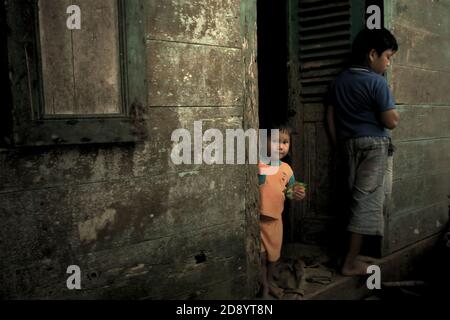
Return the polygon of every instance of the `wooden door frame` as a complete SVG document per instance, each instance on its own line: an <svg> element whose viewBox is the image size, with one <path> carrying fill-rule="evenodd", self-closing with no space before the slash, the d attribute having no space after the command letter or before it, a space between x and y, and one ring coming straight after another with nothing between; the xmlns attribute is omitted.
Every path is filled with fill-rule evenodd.
<svg viewBox="0 0 450 320"><path fill-rule="evenodd" d="M257 60L257 0L241 0L240 9L241 39L243 70L243 94L244 98L243 107L243 129L259 129L258 79ZM253 298L257 292L260 272L260 239L259 216L259 194L258 171L257 165L247 164L245 171L245 179L246 183L245 192L245 216L244 218L245 232L246 268L247 281L244 289L248 298Z"/></svg>

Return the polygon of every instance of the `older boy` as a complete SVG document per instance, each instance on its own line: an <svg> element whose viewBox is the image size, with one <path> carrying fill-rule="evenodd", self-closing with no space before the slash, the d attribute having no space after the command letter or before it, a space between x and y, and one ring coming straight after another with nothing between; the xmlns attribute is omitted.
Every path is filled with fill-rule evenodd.
<svg viewBox="0 0 450 320"><path fill-rule="evenodd" d="M348 171L348 187L351 194L350 203L350 218L348 229L351 233L349 246L341 272L345 275L365 275L371 259L360 255L364 235L384 236L384 226L383 207L385 200L385 190L390 189L388 175L391 169L391 163L392 148L389 129L393 129L398 125L399 115L395 108L395 104L387 83L382 75L390 65L390 59L398 49L398 44L394 36L387 29L379 29L371 30L365 29L358 34L353 44L352 53L352 67L342 72L335 80L330 88L330 103L327 115L331 138L344 158Z"/></svg>

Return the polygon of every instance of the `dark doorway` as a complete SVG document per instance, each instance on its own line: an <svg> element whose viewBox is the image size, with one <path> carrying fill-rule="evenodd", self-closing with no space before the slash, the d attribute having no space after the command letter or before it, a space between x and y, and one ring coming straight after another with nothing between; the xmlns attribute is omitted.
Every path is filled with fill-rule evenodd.
<svg viewBox="0 0 450 320"><path fill-rule="evenodd" d="M288 38L288 1L279 1L257 0L257 11L258 63L259 108L259 114L260 128L264 129L275 128L280 124L284 124L288 123L288 52L289 45ZM283 221L290 221L291 210L290 209L291 203L286 200L283 215ZM284 223L284 243L291 241L289 236L292 227L290 223ZM282 160L292 166L292 160L289 155Z"/></svg>
<svg viewBox="0 0 450 320"><path fill-rule="evenodd" d="M257 28L258 48L258 70L259 92L259 114L260 128L270 128L271 125L287 121L287 106L288 100L287 57L288 53L287 30L287 9L285 1L279 1L257 0L257 14L258 24Z"/></svg>

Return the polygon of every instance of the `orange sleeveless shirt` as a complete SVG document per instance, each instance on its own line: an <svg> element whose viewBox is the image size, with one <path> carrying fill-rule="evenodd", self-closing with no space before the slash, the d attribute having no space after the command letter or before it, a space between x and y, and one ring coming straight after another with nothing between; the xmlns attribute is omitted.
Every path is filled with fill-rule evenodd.
<svg viewBox="0 0 450 320"><path fill-rule="evenodd" d="M281 219L282 213L284 208L285 194L286 187L293 174L291 167L286 163L280 161L280 165L277 172L274 175L265 175L265 182L259 186L260 194L260 214L277 219ZM259 170L259 174L265 174L261 172L263 168L270 168L271 166L260 162L258 166Z"/></svg>

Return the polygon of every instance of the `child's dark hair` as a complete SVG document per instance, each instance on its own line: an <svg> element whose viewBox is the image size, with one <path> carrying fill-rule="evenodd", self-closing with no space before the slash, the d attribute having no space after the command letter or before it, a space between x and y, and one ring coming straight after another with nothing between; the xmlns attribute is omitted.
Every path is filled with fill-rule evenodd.
<svg viewBox="0 0 450 320"><path fill-rule="evenodd" d="M377 54L381 56L382 53L387 50L398 51L398 44L396 39L389 30L384 28L380 29L363 29L356 37L353 43L352 50L352 63L359 65L368 65L368 55L372 49L376 50Z"/></svg>
<svg viewBox="0 0 450 320"><path fill-rule="evenodd" d="M292 129L288 124L284 123L281 123L283 124L275 124L271 125L269 129L267 131L268 137L271 137L271 129L278 129L280 133L287 133L290 137L292 133Z"/></svg>

